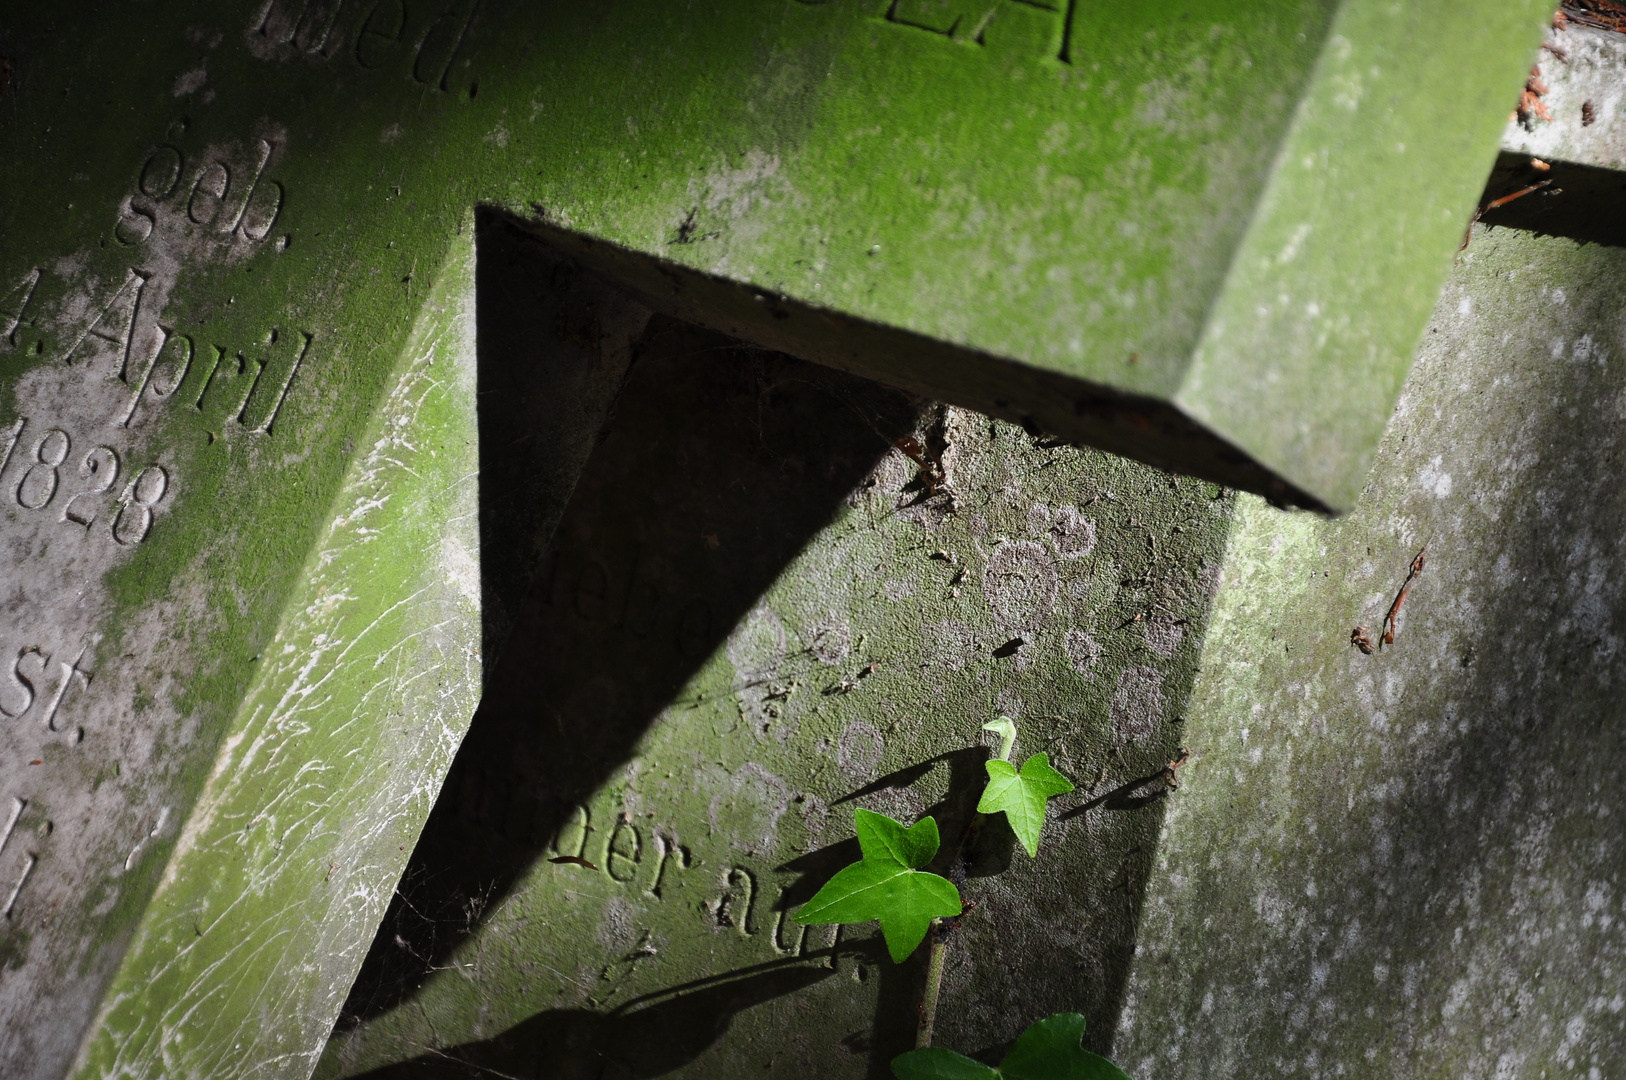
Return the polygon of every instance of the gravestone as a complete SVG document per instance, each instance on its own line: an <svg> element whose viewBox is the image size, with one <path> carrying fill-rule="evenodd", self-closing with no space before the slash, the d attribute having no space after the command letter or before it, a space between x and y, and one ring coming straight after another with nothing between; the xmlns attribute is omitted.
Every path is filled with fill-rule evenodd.
<svg viewBox="0 0 1626 1080"><path fill-rule="evenodd" d="M956 937L937 1029L949 1044L978 1049L1010 1040L1032 1017L1080 1007L1110 1036L1169 761L1234 500L1215 486L1039 439L977 413L914 402L897 392L658 318L561 525L551 561L478 713L317 1075L721 1076L866 1076L912 1043L922 969L891 964L872 928L801 927L789 917L838 867L856 859L852 811L863 806L910 822L930 811L950 839L967 828L987 758L980 726L1003 712L1020 724L1019 756L1043 749L1081 788L1058 804L1039 862L1017 849L1007 828L989 828L965 856L966 898L982 906ZM901 437L943 464L936 482L893 443Z"/></svg>
<svg viewBox="0 0 1626 1080"><path fill-rule="evenodd" d="M1620 455L1626 399L1621 318L1626 266L1613 189L1599 200L1585 166L1619 166L1619 126L1597 132L1618 106L1626 38L1571 25L1541 64L1553 121L1508 131L1509 148L1538 151L1560 181L1519 201L1522 228L1477 228L1444 292L1366 490L1352 514L1334 523L1284 515L1243 499L1190 713L1188 782L1168 813L1117 1049L1135 1075L1170 1077L1344 1076L1609 1077L1626 1070L1621 819L1626 795L1619 773L1622 581ZM1426 560L1395 620L1394 643L1368 656L1349 642L1357 625L1376 634L1414 559L1426 545ZM1497 197L1532 182L1520 177L1486 194Z"/></svg>
<svg viewBox="0 0 1626 1080"><path fill-rule="evenodd" d="M4 507L0 900L4 901L1 1070L6 1076L302 1074L311 1068L480 694L547 565L540 557L635 350L650 342L652 312L1009 420L1308 506L1349 505L1493 149L1502 100L1516 89L1542 14L1532 2L1399 9L1363 1L1099 12L1072 5L804 4L575 10L504 3L276 0L221 7L8 11L0 39L0 506ZM1163 511L1202 489L1181 487L1124 513L1121 537L1181 549ZM1026 475L998 482L1048 507L1076 506ZM1101 458L1074 456L1056 475L1109 476ZM1147 701L1153 677L1136 676L1124 700ZM514 256L515 226L545 242Z"/></svg>

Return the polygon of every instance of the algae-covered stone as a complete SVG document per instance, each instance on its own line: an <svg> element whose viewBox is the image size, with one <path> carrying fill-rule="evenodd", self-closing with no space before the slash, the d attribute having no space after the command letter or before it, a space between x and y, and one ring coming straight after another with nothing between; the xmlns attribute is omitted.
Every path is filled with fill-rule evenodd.
<svg viewBox="0 0 1626 1080"><path fill-rule="evenodd" d="M893 965L873 927L801 927L789 916L856 853L852 811L863 806L908 821L937 816L947 871L985 779L984 723L1001 713L1017 718L1020 756L1042 749L1081 789L1055 801L1034 861L996 817L965 857L965 898L979 905L954 938L938 1027L945 1044L977 1050L1013 1038L1033 1018L1076 1008L1109 1035L1132 948L1136 907L1159 816L1163 766L1172 756L1233 500L1211 485L1051 442L969 411L917 404L895 392L657 318L564 518L548 573L498 668L318 1075L534 1075L843 1077L869 1075L911 1044L922 969Z"/></svg>
<svg viewBox="0 0 1626 1080"><path fill-rule="evenodd" d="M1338 523L1282 514L1245 499L1226 566L1188 724L1194 758L1165 826L1117 1051L1134 1075L1164 1077L1608 1077L1626 1072L1626 1020L1619 983L1626 966L1621 697L1626 512L1619 459L1626 426L1625 250L1497 228L1477 233L1448 284L1360 505ZM1374 642L1416 555L1427 557L1394 621L1394 642L1369 655L1351 645L1351 631L1365 626Z"/></svg>
<svg viewBox="0 0 1626 1080"><path fill-rule="evenodd" d="M78 1051L85 1075L300 1074L327 1024L514 609L650 306L917 391L1313 505L1344 506L1360 475L1539 28L1535 0L1399 8L1370 0L1126 9L1000 4L973 13L930 4L592 5L247 0L221 6L10 7L0 19L0 683L0 901L5 905L2 1073L58 1077ZM470 341L470 220L486 203L569 249L486 288ZM1015 641L1050 595L1035 544L1012 533L988 555L997 625ZM1158 666L1131 664L1109 710L1126 739L1153 739ZM632 283L641 301L581 275L572 258ZM1125 628L1173 648L1182 626L1155 620ZM1097 648L1081 629L1061 649L1086 668ZM702 645L726 623L695 610L686 624Z"/></svg>

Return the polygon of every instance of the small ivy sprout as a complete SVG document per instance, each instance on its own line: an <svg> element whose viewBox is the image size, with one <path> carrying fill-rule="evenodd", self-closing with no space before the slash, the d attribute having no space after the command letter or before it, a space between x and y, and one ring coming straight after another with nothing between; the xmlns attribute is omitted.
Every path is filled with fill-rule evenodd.
<svg viewBox="0 0 1626 1080"><path fill-rule="evenodd" d="M983 727L1001 736L999 755L985 763L989 779L977 807L979 814L1004 812L1013 831L1031 857L1036 857L1048 798L1074 791L1074 785L1049 765L1048 753L1041 752L1030 756L1019 770L1008 761L1017 735L1015 725L1009 717L1003 715Z"/></svg>

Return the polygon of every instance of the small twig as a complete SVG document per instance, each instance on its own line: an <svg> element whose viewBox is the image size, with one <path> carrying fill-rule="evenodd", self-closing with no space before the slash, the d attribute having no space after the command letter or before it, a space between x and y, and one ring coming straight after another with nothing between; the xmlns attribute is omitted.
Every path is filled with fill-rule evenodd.
<svg viewBox="0 0 1626 1080"><path fill-rule="evenodd" d="M1519 190L1491 201L1485 207L1486 211L1496 209L1526 195L1551 185L1554 181L1550 178L1528 186Z"/></svg>
<svg viewBox="0 0 1626 1080"><path fill-rule="evenodd" d="M1466 249L1472 238L1472 229L1481 219L1483 214L1491 210L1496 209L1524 196L1551 185L1553 180L1548 178L1491 201L1477 208L1470 220L1464 239L1459 247L1459 252Z"/></svg>
<svg viewBox="0 0 1626 1080"><path fill-rule="evenodd" d="M1403 603L1415 579L1421 572L1425 564L1427 545L1419 552L1410 565L1407 575L1399 591L1384 618L1380 646L1384 644L1393 644L1396 619Z"/></svg>
<svg viewBox="0 0 1626 1080"><path fill-rule="evenodd" d="M1181 746L1176 757L1165 766L1161 774L1166 792L1176 790L1180 787L1177 770L1189 761L1191 756L1188 748Z"/></svg>

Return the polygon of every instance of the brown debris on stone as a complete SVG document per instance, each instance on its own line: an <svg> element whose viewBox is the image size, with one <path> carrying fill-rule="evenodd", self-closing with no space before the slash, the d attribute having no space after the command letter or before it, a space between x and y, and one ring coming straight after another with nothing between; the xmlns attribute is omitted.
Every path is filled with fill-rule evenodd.
<svg viewBox="0 0 1626 1080"><path fill-rule="evenodd" d="M1189 749L1182 746L1173 760L1169 761L1160 774L1166 791L1174 791L1180 787L1177 770L1189 761L1191 756Z"/></svg>
<svg viewBox="0 0 1626 1080"><path fill-rule="evenodd" d="M1541 97L1548 92L1548 87L1541 79L1539 65L1534 65L1520 98L1516 113L1519 123L1528 130L1533 130L1535 118L1550 122L1553 118L1551 113Z"/></svg>
<svg viewBox="0 0 1626 1080"><path fill-rule="evenodd" d="M1555 29L1561 28L1558 20L1563 19L1565 25L1571 22L1579 25L1626 34L1626 3L1621 0L1565 0L1554 22Z"/></svg>

